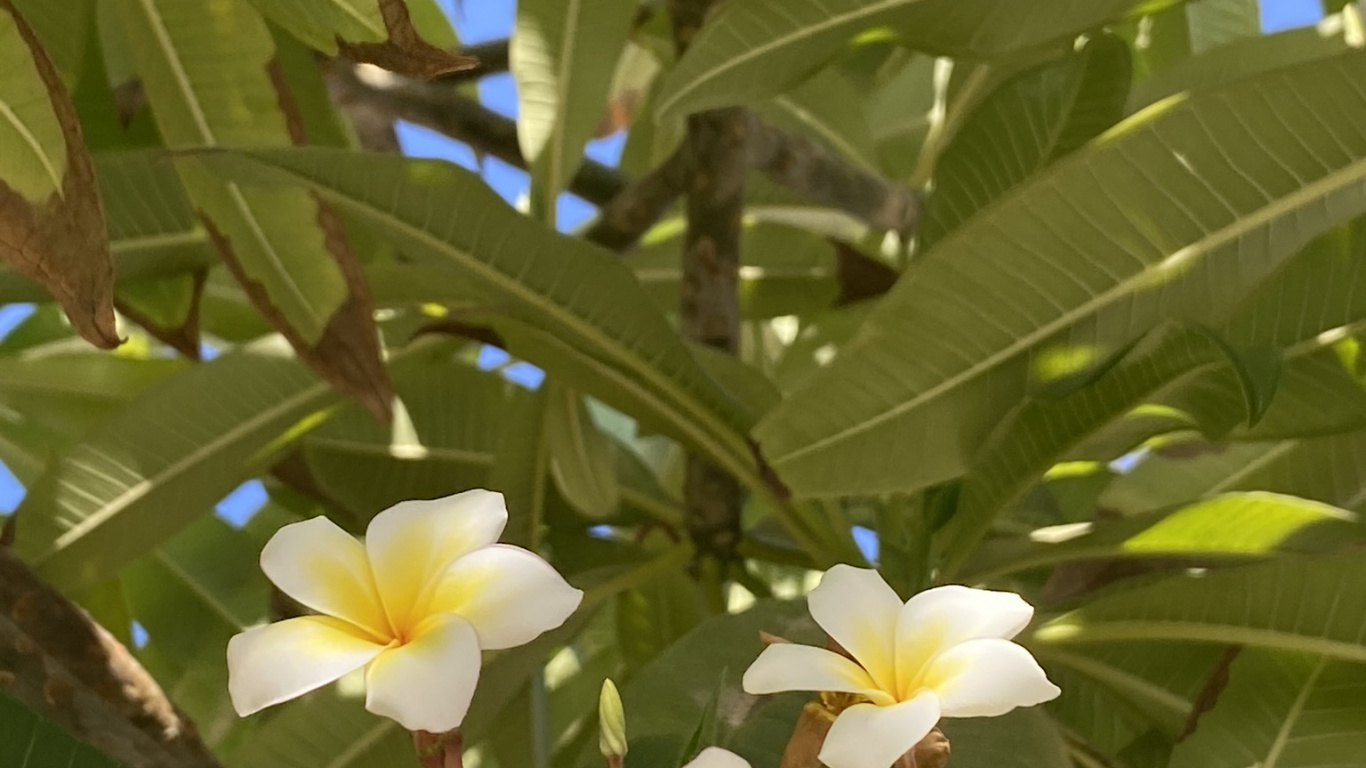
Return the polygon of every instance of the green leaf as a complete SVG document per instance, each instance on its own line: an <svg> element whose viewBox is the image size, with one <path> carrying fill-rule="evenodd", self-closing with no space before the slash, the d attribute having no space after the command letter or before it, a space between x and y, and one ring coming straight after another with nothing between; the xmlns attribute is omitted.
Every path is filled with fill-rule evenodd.
<svg viewBox="0 0 1366 768"><path fill-rule="evenodd" d="M0 753L6 756L7 765L17 768L120 768L120 764L79 740L59 726L25 707L4 693L0 693Z"/></svg>
<svg viewBox="0 0 1366 768"><path fill-rule="evenodd" d="M547 438L549 411L547 387L543 386L525 398L519 408L514 409L505 422L502 436L492 456L493 468L489 477L490 488L503 492L509 513L507 541L526 547L534 547L541 539L541 529L544 522L550 459Z"/></svg>
<svg viewBox="0 0 1366 768"><path fill-rule="evenodd" d="M589 518L599 520L614 515L620 502L621 491L615 472L617 446L595 423L582 397L575 391L548 379L546 437L551 473L560 491L571 506Z"/></svg>
<svg viewBox="0 0 1366 768"><path fill-rule="evenodd" d="M1355 515L1332 506L1292 496L1262 492L1225 493L1172 510L1161 510L1114 520L1037 532L1029 540L1010 539L985 552L962 573L963 580L973 583L998 578L1021 570L1081 560L1104 559L1190 557L1231 559L1260 558L1283 553L1310 553L1340 550L1366 540L1366 528Z"/></svg>
<svg viewBox="0 0 1366 768"><path fill-rule="evenodd" d="M1067 647L1094 643L1133 640L1189 641L1244 645L1319 654L1345 660L1366 661L1366 649L1360 629L1366 616L1366 586L1358 576L1365 559L1359 552L1306 559L1289 559L1238 568L1174 576L1150 585L1109 594L1043 625L1034 634L1034 643Z"/></svg>
<svg viewBox="0 0 1366 768"><path fill-rule="evenodd" d="M494 456L510 417L511 386L497 376L483 372L464 362L435 354L408 367L395 381L397 400L393 425L382 425L360 407L348 406L303 439L305 461L321 488L353 515L352 525L359 531L378 512L408 498L437 498L488 484L491 468L495 466Z"/></svg>
<svg viewBox="0 0 1366 768"><path fill-rule="evenodd" d="M0 143L11 149L0 156L0 177L7 186L32 203L40 203L61 190L67 167L66 147L61 127L48 96L48 91L14 18L9 12L0 9L0 137Z"/></svg>
<svg viewBox="0 0 1366 768"><path fill-rule="evenodd" d="M45 0L12 0L14 6L30 25L46 50L67 88L74 91L83 68L83 59L88 49L87 43L94 18L94 6L91 0L72 0L68 2L52 3Z"/></svg>
<svg viewBox="0 0 1366 768"><path fill-rule="evenodd" d="M532 170L532 214L553 225L556 199L580 164L586 144L605 115L611 80L628 38L637 0L522 0L517 3L514 30L509 43L509 64L517 84L519 111L517 126L519 145Z"/></svg>
<svg viewBox="0 0 1366 768"><path fill-rule="evenodd" d="M280 451L324 419L338 396L283 351L273 338L171 376L136 399L55 462L26 497L18 512L25 518L25 534L17 543L17 550L55 585L71 589L99 581L159 545L198 517ZM392 365L433 345L423 341L391 354Z"/></svg>
<svg viewBox="0 0 1366 768"><path fill-rule="evenodd" d="M1235 80L1252 77L1265 72L1344 53L1351 48L1347 34L1348 26L1339 15L1334 22L1322 27L1304 27L1232 42L1209 51L1199 56L1181 60L1154 75L1136 82L1128 101L1127 111L1131 113L1169 96L1186 91L1200 91L1222 86ZM1207 0L1190 6L1196 8Z"/></svg>
<svg viewBox="0 0 1366 768"><path fill-rule="evenodd" d="M791 89L755 106L756 112L769 123L791 133L808 137L829 147L848 160L867 169L877 169L877 151L868 119L864 115L858 92L850 81L834 68L826 68Z"/></svg>
<svg viewBox="0 0 1366 768"><path fill-rule="evenodd" d="M1272 442L1209 446L1195 456L1159 455L1148 457L1127 475L1116 481L1101 498L1101 504L1125 510L1136 510L1180 503L1203 495L1236 490L1264 490L1304 497L1348 509L1356 509L1366 502L1366 473L1361 457L1366 454L1366 430L1337 435ZM1177 454L1179 448L1173 447L1168 453Z"/></svg>
<svg viewBox="0 0 1366 768"><path fill-rule="evenodd" d="M1113 35L1100 35L1089 40L1084 48L1074 54L1027 71L1001 84L976 108L937 161L935 190L928 200L919 234L923 248L927 248L1015 185L1094 138L1120 120L1132 72L1128 45Z"/></svg>
<svg viewBox="0 0 1366 768"><path fill-rule="evenodd" d="M1314 236L1366 208L1366 138L1354 128L1366 120L1366 94L1347 96L1366 55L1355 52L1199 95L1132 119L997 202L926 254L893 288L838 359L772 413L755 430L769 460L799 496L912 490L953 476L1004 409L1019 401L1035 378L1101 361L1166 318L1199 321L1220 316ZM1271 145L1294 144L1304 153L1270 152ZM1335 161L1310 159L1331 150ZM982 303L960 301L961 296L983 297Z"/></svg>
<svg viewBox="0 0 1366 768"><path fill-rule="evenodd" d="M253 6L265 17L311 47L331 56L338 52L338 38L351 42L381 42L389 37L377 0L251 0Z"/></svg>
<svg viewBox="0 0 1366 768"><path fill-rule="evenodd" d="M1257 37L1261 32L1259 0L1202 0L1186 5L1185 9L1190 25L1190 40L1193 53L1197 54L1244 38Z"/></svg>
<svg viewBox="0 0 1366 768"><path fill-rule="evenodd" d="M1081 650L1038 645L1033 650L1052 681L1064 689L1066 694L1048 705L1051 711L1065 725L1087 736L1093 744L1113 754L1122 751L1148 730L1157 730L1169 743L1178 739L1189 719L1193 704L1223 651L1223 647L1185 643L1165 643L1158 653L1150 643L1127 642L1098 645Z"/></svg>
<svg viewBox="0 0 1366 768"><path fill-rule="evenodd" d="M912 47L958 57L977 58L998 57L1068 37L1120 15L1136 3L1132 0L1099 0L1087 3L1020 3L991 0L795 0L785 3L735 3L722 8L702 29L680 61L666 77L656 103L661 120L709 108L744 103L781 92L817 68L859 33L871 30L880 35L890 35Z"/></svg>
<svg viewBox="0 0 1366 768"><path fill-rule="evenodd" d="M647 414L739 476L755 476L744 432L752 418L701 369L657 307L644 294L626 266L607 252L534 223L509 208L478 177L447 163L356 154L318 149L219 154L205 160L222 173L258 180L264 176L308 185L381 232L423 264L405 284L407 301L443 300L457 294L476 299L508 320L495 320L515 355L539 364L549 354L556 364L541 366L558 374L564 368L568 382L614 406L626 396L639 406L618 406L634 414ZM448 213L436 218L428 213L437 204Z"/></svg>
<svg viewBox="0 0 1366 768"><path fill-rule="evenodd" d="M194 0L121 0L122 19L158 126L169 149L184 149L223 146L284 146L292 143L276 88L266 70L276 51L266 24L245 0L230 0L209 4ZM192 201L221 232L223 256L239 263L247 278L260 284L272 308L309 345L317 342L348 293L342 272L329 251L319 219L318 203L302 190L263 189L217 180L194 157L183 157L175 162Z"/></svg>
<svg viewBox="0 0 1366 768"><path fill-rule="evenodd" d="M1337 766L1357 768L1366 764L1361 745L1366 742L1366 665L1335 662L1328 658L1248 649L1232 662L1229 681L1213 710L1200 715L1195 733L1175 746L1170 768L1242 768L1253 765L1269 768L1288 766Z"/></svg>

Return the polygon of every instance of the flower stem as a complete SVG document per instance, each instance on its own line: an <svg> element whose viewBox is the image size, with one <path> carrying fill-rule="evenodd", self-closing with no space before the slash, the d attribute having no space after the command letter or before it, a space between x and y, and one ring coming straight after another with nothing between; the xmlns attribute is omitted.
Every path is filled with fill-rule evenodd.
<svg viewBox="0 0 1366 768"><path fill-rule="evenodd" d="M421 768L463 768L463 740L459 729L443 733L432 733L424 731L413 731L413 740Z"/></svg>

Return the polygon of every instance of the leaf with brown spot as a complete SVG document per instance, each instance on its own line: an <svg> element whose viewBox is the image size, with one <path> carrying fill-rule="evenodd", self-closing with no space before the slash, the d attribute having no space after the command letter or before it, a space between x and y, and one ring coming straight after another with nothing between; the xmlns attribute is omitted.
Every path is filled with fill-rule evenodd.
<svg viewBox="0 0 1366 768"><path fill-rule="evenodd" d="M86 149L74 105L53 64L33 32L8 0L0 0L0 117L0 142L25 148L0 154L0 259L45 287L62 306L78 333L97 347L112 348L122 343L116 331L113 302L113 266L105 233L104 215L90 155Z"/></svg>
<svg viewBox="0 0 1366 768"><path fill-rule="evenodd" d="M205 268L192 273L154 280L142 281L121 286L116 295L115 304L118 311L148 332L152 337L174 349L188 359L201 361L200 304L208 273Z"/></svg>
<svg viewBox="0 0 1366 768"><path fill-rule="evenodd" d="M306 364L341 391L358 400L380 420L387 423L392 419L393 388L384 365L373 315L373 303L360 264L348 240L343 222L334 208L316 193L310 193L317 206L317 222L324 235L324 245L342 273L347 286L347 297L329 321L317 343L310 344L297 333L274 308L256 283L248 279L233 254L230 242L217 243L223 258L243 286L248 296L271 324L283 334ZM307 143L308 138L302 113L277 61L273 59L267 66L267 71L292 141L299 146ZM217 242L219 236L209 224L211 234Z"/></svg>
<svg viewBox="0 0 1366 768"><path fill-rule="evenodd" d="M378 0L381 15L389 38L381 43L339 41L339 49L342 55L355 61L374 65L406 76L427 79L452 72L475 68L479 61L473 57L436 47L424 40L415 28L404 0Z"/></svg>

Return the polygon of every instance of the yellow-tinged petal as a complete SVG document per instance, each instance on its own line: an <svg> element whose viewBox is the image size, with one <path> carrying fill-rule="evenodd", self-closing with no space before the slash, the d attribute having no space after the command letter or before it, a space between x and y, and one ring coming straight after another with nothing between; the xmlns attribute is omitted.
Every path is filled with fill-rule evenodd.
<svg viewBox="0 0 1366 768"><path fill-rule="evenodd" d="M392 638L392 632L380 601L364 546L325 517L320 517L284 526L275 533L263 549L260 560L262 569L268 578L286 594L313 610L350 622L366 632L376 641L383 643Z"/></svg>
<svg viewBox="0 0 1366 768"><path fill-rule="evenodd" d="M819 760L830 768L887 768L928 734L940 718L939 702L932 693L927 692L908 701L890 706L878 706L871 704L859 704L842 711L831 726L819 754Z"/></svg>
<svg viewBox="0 0 1366 768"><path fill-rule="evenodd" d="M977 589L956 585L948 585L930 589L913 596L900 611L895 630L897 689L901 697L912 695L917 680L930 660L952 646L971 640L987 638L1008 639L1019 633L1029 622L1033 615L1033 608L1015 593Z"/></svg>
<svg viewBox="0 0 1366 768"><path fill-rule="evenodd" d="M434 612L449 612L461 615L475 627L482 649L497 650L525 644L544 632L559 626L576 610L583 597L582 591L570 586L550 564L530 551L512 545L496 544L472 552L453 563L439 581L427 610Z"/></svg>
<svg viewBox="0 0 1366 768"><path fill-rule="evenodd" d="M875 570L836 565L825 573L820 583L808 596L808 606L813 619L863 666L883 690L894 691L896 686L895 657L897 620L904 604Z"/></svg>
<svg viewBox="0 0 1366 768"><path fill-rule="evenodd" d="M378 589L392 625L400 632L426 617L417 604L437 577L461 556L497 541L507 521L507 514L502 495L484 490L471 490L441 499L404 501L381 512L369 523L365 544Z"/></svg>
<svg viewBox="0 0 1366 768"><path fill-rule="evenodd" d="M751 768L750 763L738 755L726 749L718 747L708 747L698 754L693 760L686 764L683 768Z"/></svg>
<svg viewBox="0 0 1366 768"><path fill-rule="evenodd" d="M230 698L238 715L245 716L267 707L296 697L334 681L372 661L384 651L386 646L359 636L357 629L348 622L324 616L306 616L250 629L231 638L227 647Z"/></svg>
<svg viewBox="0 0 1366 768"><path fill-rule="evenodd" d="M1002 715L1017 707L1032 706L1056 698L1062 691L1048 680L1044 672L1029 652L1018 644L1002 639L978 639L956 645L930 661L924 677L924 684L939 696L944 717L986 717Z"/></svg>
<svg viewBox="0 0 1366 768"><path fill-rule="evenodd" d="M458 727L466 714L478 680L481 660L479 644L473 627L461 617L451 614L437 614L421 623L409 643L387 650L372 662L366 673L366 708L371 712L393 719L409 731L445 732Z"/></svg>
<svg viewBox="0 0 1366 768"><path fill-rule="evenodd" d="M825 691L861 694L880 704L891 704L894 698L880 689L871 676L859 665L836 653L820 648L787 643L770 644L747 669L742 680L743 689L748 693L757 695L791 691Z"/></svg>

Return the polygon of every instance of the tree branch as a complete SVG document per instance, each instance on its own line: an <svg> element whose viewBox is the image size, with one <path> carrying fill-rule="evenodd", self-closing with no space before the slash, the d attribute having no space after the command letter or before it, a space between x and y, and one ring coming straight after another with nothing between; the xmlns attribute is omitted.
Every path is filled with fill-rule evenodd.
<svg viewBox="0 0 1366 768"><path fill-rule="evenodd" d="M824 145L806 138L787 134L749 115L749 163L752 167L765 173L774 182L811 201L844 211L866 222L876 229L893 231L907 239L918 227L922 202L919 194L907 187L852 165Z"/></svg>
<svg viewBox="0 0 1366 768"><path fill-rule="evenodd" d="M748 169L747 148L751 120L742 108L725 108L689 116L685 144L692 161L687 190L687 228L681 262L680 329L684 337L731 355L738 354L740 329L739 276L743 210ZM688 454L683 491L685 521L699 557L703 580L711 586L714 600L720 596L720 583L735 558L735 549L741 537L741 511L745 495L738 480L696 453ZM703 24L713 0L669 0L676 48L681 55ZM707 559L720 568L713 571Z"/></svg>
<svg viewBox="0 0 1366 768"><path fill-rule="evenodd" d="M355 67L342 65L339 61L332 74L334 98L343 105L361 101L395 119L401 119L434 130L470 145L518 168L526 169L527 165L519 147L515 122L492 111L475 101L461 96L448 86L411 80L383 72L383 80L369 80L359 75ZM585 161L570 182L568 190L596 205L605 205L626 187L626 179L616 170L592 161Z"/></svg>
<svg viewBox="0 0 1366 768"><path fill-rule="evenodd" d="M5 549L0 547L0 689L131 768L220 768L191 724L167 698L161 688L121 643Z"/></svg>

